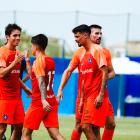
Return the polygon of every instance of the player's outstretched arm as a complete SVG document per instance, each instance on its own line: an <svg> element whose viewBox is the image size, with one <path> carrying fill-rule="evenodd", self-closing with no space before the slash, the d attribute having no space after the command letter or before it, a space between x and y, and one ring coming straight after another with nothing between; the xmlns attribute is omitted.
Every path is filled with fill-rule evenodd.
<svg viewBox="0 0 140 140"><path fill-rule="evenodd" d="M27 94L27 98L31 98L32 96L32 90L27 87L21 80L19 77L20 86L25 92Z"/></svg>
<svg viewBox="0 0 140 140"><path fill-rule="evenodd" d="M27 73L23 79L22 82L25 83L30 77L30 75L28 73L27 71Z"/></svg>
<svg viewBox="0 0 140 140"><path fill-rule="evenodd" d="M46 86L45 80L45 76L41 76L37 78L39 86L39 88L41 95L41 99L43 107L44 110L49 113L50 112L52 111L52 108L46 100L47 95Z"/></svg>
<svg viewBox="0 0 140 140"><path fill-rule="evenodd" d="M62 101L63 99L63 89L67 83L71 75L74 70L75 69L69 66L68 67L64 72L62 76L61 82L58 90L57 97L57 101L59 105L60 103L60 97Z"/></svg>
<svg viewBox="0 0 140 140"><path fill-rule="evenodd" d="M25 55L21 54L17 56L17 54L16 52L15 59L8 67L0 67L0 77L2 78L6 77L9 73L11 73L13 69L14 69L16 65L20 63L24 58L24 56Z"/></svg>
<svg viewBox="0 0 140 140"><path fill-rule="evenodd" d="M84 80L82 80L82 84L81 97L79 106L78 110L80 115L82 115L84 102L84 90L83 83L84 85Z"/></svg>
<svg viewBox="0 0 140 140"><path fill-rule="evenodd" d="M112 65L111 65L109 66L108 67L108 80L110 80L114 78L115 78L115 73L114 69Z"/></svg>
<svg viewBox="0 0 140 140"><path fill-rule="evenodd" d="M24 51L25 55L26 65L27 71L30 76L31 73L31 69L32 67L29 56L29 49L28 49Z"/></svg>
<svg viewBox="0 0 140 140"><path fill-rule="evenodd" d="M107 85L108 75L108 70L107 65L106 67L105 65L100 68L100 69L102 73L102 78L101 87L99 95L96 99L95 101L96 105L96 107L97 109L101 107L103 102L105 90Z"/></svg>

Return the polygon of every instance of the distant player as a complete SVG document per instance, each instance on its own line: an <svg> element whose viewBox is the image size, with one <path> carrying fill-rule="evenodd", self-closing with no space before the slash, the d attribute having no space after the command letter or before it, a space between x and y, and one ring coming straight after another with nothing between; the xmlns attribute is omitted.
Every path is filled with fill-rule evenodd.
<svg viewBox="0 0 140 140"><path fill-rule="evenodd" d="M105 123L107 110L109 98L108 100L108 93L106 89L107 82L108 78L108 73L107 66L106 57L103 50L100 46L93 44L90 38L90 34L91 32L90 28L86 25L81 25L77 27L76 27L72 30L74 34L75 40L77 42L78 46L82 46L84 47L86 51L84 55L81 59L81 66L82 78L84 82L83 86L84 90L84 97L81 93L81 97L80 106L79 112L82 112L82 120L81 118L82 129L86 136L88 140L97 140L98 132L98 131L100 127L104 127ZM82 110L83 105L84 103L84 107Z"/></svg>
<svg viewBox="0 0 140 140"><path fill-rule="evenodd" d="M26 62L28 73L30 74L32 85L33 92L31 105L29 107L25 116L23 132L23 140L29 140L33 139L31 137L33 130L38 130L41 122L42 120L44 124L49 133L49 134L52 139L61 140L65 140L65 139L59 132L58 112L58 106L52 87L53 87L53 83L55 71L55 64L53 59L45 54L45 49L48 43L48 39L45 35L41 34L40 34L35 36L31 38L32 48L32 53L36 58L32 67L30 61L28 51L30 50L25 51Z"/></svg>
<svg viewBox="0 0 140 140"><path fill-rule="evenodd" d="M3 135L6 130L7 126L7 124L11 124L14 126L14 130L12 135L11 140L19 140L21 139L23 124L24 118L25 112L24 114L24 109L21 97L21 92L20 88L23 88L24 90L28 95L28 97L31 96L32 93L30 89L24 85L22 81L19 78L21 64L19 63L23 60L24 56L24 55L19 52L16 48L18 45L20 41L21 29L18 25L14 24L8 24L6 28L5 29L5 33L7 41L7 44L0 48L0 108L0 140L1 140Z"/></svg>
<svg viewBox="0 0 140 140"><path fill-rule="evenodd" d="M109 103L107 115L105 126L104 132L102 138L102 140L112 140L113 135L116 123L115 125L115 122L114 111L112 106L109 100ZM98 25L91 25L90 27L91 31L91 35L90 35L92 42L99 45L101 41L102 35L102 30L101 32L102 27ZM106 52L105 53L107 59L108 73L108 80L110 80L114 78L115 76L115 72L112 65L111 59L111 55L109 50L105 48L102 49Z"/></svg>

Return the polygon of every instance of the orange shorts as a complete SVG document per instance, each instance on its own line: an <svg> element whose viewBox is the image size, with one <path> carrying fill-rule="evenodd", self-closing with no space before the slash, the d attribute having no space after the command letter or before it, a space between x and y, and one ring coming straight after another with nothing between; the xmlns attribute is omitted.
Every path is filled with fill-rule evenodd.
<svg viewBox="0 0 140 140"><path fill-rule="evenodd" d="M83 112L81 121L81 125L84 123L89 123L100 127L104 127L106 119L107 112L109 99L108 97L106 98L104 98L102 106L98 109L95 108L96 104L94 104L95 100L96 99L88 99L84 104Z"/></svg>
<svg viewBox="0 0 140 140"><path fill-rule="evenodd" d="M19 124L24 122L24 115L25 117L24 109L23 105L22 100L0 100L0 123L13 124Z"/></svg>
<svg viewBox="0 0 140 140"><path fill-rule="evenodd" d="M75 117L76 119L80 119L81 121L82 115L79 114L78 110L80 102L80 99L82 98L77 98L76 103L76 112Z"/></svg>
<svg viewBox="0 0 140 140"><path fill-rule="evenodd" d="M107 112L107 116L114 116L115 115L114 112L112 105L109 99L108 111Z"/></svg>
<svg viewBox="0 0 140 140"><path fill-rule="evenodd" d="M52 111L49 113L46 112L43 108L44 107L39 107L32 105L30 105L26 113L24 121L24 125L23 126L30 129L34 130L38 130L41 122L43 119L44 126L47 127L55 127L59 128L58 115L58 105L52 106Z"/></svg>

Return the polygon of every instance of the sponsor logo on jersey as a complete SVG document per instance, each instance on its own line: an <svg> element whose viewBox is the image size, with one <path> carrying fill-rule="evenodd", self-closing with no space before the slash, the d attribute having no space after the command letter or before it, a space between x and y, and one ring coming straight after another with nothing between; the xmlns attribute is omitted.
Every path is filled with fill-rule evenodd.
<svg viewBox="0 0 140 140"><path fill-rule="evenodd" d="M47 98L53 98L55 96L53 95L47 95Z"/></svg>
<svg viewBox="0 0 140 140"><path fill-rule="evenodd" d="M20 70L12 70L11 74L12 73L20 73Z"/></svg>
<svg viewBox="0 0 140 140"><path fill-rule="evenodd" d="M92 69L88 69L84 71L82 71L82 74L93 72L93 70Z"/></svg>
<svg viewBox="0 0 140 140"><path fill-rule="evenodd" d="M87 110L86 109L85 114L88 114L90 112Z"/></svg>
<svg viewBox="0 0 140 140"><path fill-rule="evenodd" d="M8 118L7 114L6 116L5 114L3 117L4 120L7 120Z"/></svg>
<svg viewBox="0 0 140 140"><path fill-rule="evenodd" d="M92 63L92 59L90 57L89 62L90 63Z"/></svg>

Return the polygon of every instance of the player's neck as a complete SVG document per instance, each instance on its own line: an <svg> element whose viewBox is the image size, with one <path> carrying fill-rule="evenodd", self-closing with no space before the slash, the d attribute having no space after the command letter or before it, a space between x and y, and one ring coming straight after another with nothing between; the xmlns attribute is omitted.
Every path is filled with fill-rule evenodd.
<svg viewBox="0 0 140 140"><path fill-rule="evenodd" d="M7 49L11 51L15 51L16 50L16 46L13 45L9 43L6 44Z"/></svg>
<svg viewBox="0 0 140 140"><path fill-rule="evenodd" d="M93 45L92 41L89 40L89 42L88 40L84 46L87 52L90 51Z"/></svg>
<svg viewBox="0 0 140 140"><path fill-rule="evenodd" d="M45 51L39 51L37 52L36 53L36 58L37 58L42 55L45 55Z"/></svg>

